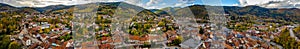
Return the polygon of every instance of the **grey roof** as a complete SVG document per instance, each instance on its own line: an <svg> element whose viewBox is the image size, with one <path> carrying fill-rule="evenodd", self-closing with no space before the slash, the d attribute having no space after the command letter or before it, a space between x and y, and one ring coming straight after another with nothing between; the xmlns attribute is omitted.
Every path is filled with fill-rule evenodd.
<svg viewBox="0 0 300 49"><path fill-rule="evenodd" d="M189 39L180 44L182 46L188 46L188 48L195 48L199 46L200 43L201 45L202 41L201 40L197 40L192 38L190 39Z"/></svg>
<svg viewBox="0 0 300 49"><path fill-rule="evenodd" d="M162 44L151 44L151 48L163 48L165 46Z"/></svg>

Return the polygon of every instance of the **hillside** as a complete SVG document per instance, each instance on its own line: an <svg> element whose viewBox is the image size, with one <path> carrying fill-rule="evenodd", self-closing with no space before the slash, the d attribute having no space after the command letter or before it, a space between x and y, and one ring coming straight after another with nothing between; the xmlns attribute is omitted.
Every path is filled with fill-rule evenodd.
<svg viewBox="0 0 300 49"><path fill-rule="evenodd" d="M294 22L300 22L300 9L294 8L277 9L275 8L265 8L257 6L248 6L244 7L230 6L222 6L224 9L225 14L229 14L228 16L236 17L243 16L249 16L261 18L272 18L276 19L289 21ZM169 11L168 13L170 13L176 16L185 16L189 17L194 16L197 18L208 20L210 19L208 19L209 17L207 11L205 7L205 5L195 5L186 7L182 8L178 8L180 9L176 8L177 9L173 8L165 8L160 10ZM172 13L170 10L170 9L176 9L171 11L173 11ZM189 13L193 13L193 15L189 15ZM221 7L219 6L214 6L217 7Z"/></svg>
<svg viewBox="0 0 300 49"><path fill-rule="evenodd" d="M55 11L59 11L67 9L72 10L78 12L84 12L95 11L99 10L99 6L107 6L107 8L110 8L113 13L113 14L110 15L121 16L129 17L128 16L142 15L137 13L145 12L142 14L153 14L157 16L157 15L168 14L175 16L185 16L190 17L195 16L196 18L200 18L205 20L209 20L208 14L206 10L205 5L196 5L188 6L183 8L175 7L169 7L161 9L147 9L137 6L133 5L123 2L115 2L103 3L99 2L97 3L93 3L77 5L66 6L64 5L55 5L44 7L15 7L5 4L1 3L0 6L0 11L3 11L8 12L8 11L12 12L31 13L50 13ZM300 22L300 9L294 8L285 9L265 8L257 6L248 6L244 7L230 6L221 6L224 8L224 12L230 16L236 17L239 16L252 16L266 18L272 18L285 20L287 21Z"/></svg>
<svg viewBox="0 0 300 49"><path fill-rule="evenodd" d="M65 10L67 10L67 11L72 13L75 12L95 12L100 9L105 8L109 8L108 11L109 9L112 13L109 15L121 16L128 17L138 15L148 15L148 14L153 16L157 16L157 15L149 10L146 9L138 6L133 5L123 2L110 2L106 3L100 2L96 2L98 3L92 3L77 5L72 5L68 6L62 5L54 5L43 7L14 7L7 4L1 3L0 6L0 11L6 12L10 12L25 13L37 13L46 14L62 12ZM102 6L104 7L101 7Z"/></svg>

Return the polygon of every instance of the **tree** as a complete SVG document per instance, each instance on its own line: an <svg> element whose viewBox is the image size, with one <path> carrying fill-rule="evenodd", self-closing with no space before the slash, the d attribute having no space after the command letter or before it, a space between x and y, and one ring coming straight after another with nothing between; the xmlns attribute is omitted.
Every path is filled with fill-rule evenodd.
<svg viewBox="0 0 300 49"><path fill-rule="evenodd" d="M297 34L300 30L300 26L299 26L295 28L294 30Z"/></svg>
<svg viewBox="0 0 300 49"><path fill-rule="evenodd" d="M276 31L276 28L272 27L271 27L267 30L270 31Z"/></svg>
<svg viewBox="0 0 300 49"><path fill-rule="evenodd" d="M46 28L46 30L45 28L43 32L45 33L49 33L50 32L50 28Z"/></svg>
<svg viewBox="0 0 300 49"><path fill-rule="evenodd" d="M50 29L54 29L55 27L56 26L50 25Z"/></svg>
<svg viewBox="0 0 300 49"><path fill-rule="evenodd" d="M42 28L40 31L39 29L39 33L43 33L43 32Z"/></svg>
<svg viewBox="0 0 300 49"><path fill-rule="evenodd" d="M144 24L144 29L148 29L152 27L150 24Z"/></svg>
<svg viewBox="0 0 300 49"><path fill-rule="evenodd" d="M0 35L5 37L2 37L2 38L0 42L1 46L0 45L0 49L4 49L8 48L8 46L10 43L10 37L6 35Z"/></svg>
<svg viewBox="0 0 300 49"><path fill-rule="evenodd" d="M135 17L131 18L131 21L137 21L138 17L137 16L133 16Z"/></svg>
<svg viewBox="0 0 300 49"><path fill-rule="evenodd" d="M275 41L275 42L280 44L281 45L286 49L291 49L289 48L294 49L299 48L300 45L299 42L298 42L294 39L296 38L290 37L289 32L287 29L288 28L284 28L283 30L282 28L282 31L279 37L275 37L273 41Z"/></svg>
<svg viewBox="0 0 300 49"><path fill-rule="evenodd" d="M158 23L159 28L160 27L166 26L165 25L165 23L161 21Z"/></svg>
<svg viewBox="0 0 300 49"><path fill-rule="evenodd" d="M104 23L111 23L112 21L108 19L104 19L103 22Z"/></svg>
<svg viewBox="0 0 300 49"><path fill-rule="evenodd" d="M150 48L152 46L148 43L150 42L146 42L140 47L145 48L146 47Z"/></svg>
<svg viewBox="0 0 300 49"><path fill-rule="evenodd" d="M199 33L202 34L204 33L204 30L200 25L199 29Z"/></svg>
<svg viewBox="0 0 300 49"><path fill-rule="evenodd" d="M183 37L181 36L176 36L176 39L172 41L172 45L178 45L183 41Z"/></svg>
<svg viewBox="0 0 300 49"><path fill-rule="evenodd" d="M74 19L74 16L69 16L67 19L71 20Z"/></svg>
<svg viewBox="0 0 300 49"><path fill-rule="evenodd" d="M9 45L8 49L21 49L21 44L18 44L15 40L13 43L12 41Z"/></svg>
<svg viewBox="0 0 300 49"><path fill-rule="evenodd" d="M96 20L101 20L102 18L102 16L100 15L98 15Z"/></svg>
<svg viewBox="0 0 300 49"><path fill-rule="evenodd" d="M174 26L168 26L168 30L176 30L172 27Z"/></svg>
<svg viewBox="0 0 300 49"><path fill-rule="evenodd" d="M130 34L134 35L138 35L138 31L136 29L132 29L130 33Z"/></svg>
<svg viewBox="0 0 300 49"><path fill-rule="evenodd" d="M0 24L0 28L3 29L3 24Z"/></svg>
<svg viewBox="0 0 300 49"><path fill-rule="evenodd" d="M66 41L70 40L72 38L71 34L68 34L64 36L60 36L59 39L64 39Z"/></svg>

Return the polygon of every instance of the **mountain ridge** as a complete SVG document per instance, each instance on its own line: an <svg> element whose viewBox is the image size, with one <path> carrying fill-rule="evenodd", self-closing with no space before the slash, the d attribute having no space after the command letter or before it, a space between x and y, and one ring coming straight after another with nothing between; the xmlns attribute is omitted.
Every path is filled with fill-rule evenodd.
<svg viewBox="0 0 300 49"><path fill-rule="evenodd" d="M223 7L224 9L225 14L229 14L229 16L253 16L264 17L277 18L277 17L291 21L295 21L300 22L300 9L296 8L266 8L258 6L247 6L243 7L235 6L219 6L201 5L193 5L180 8L175 7L171 7L159 9L146 9L142 7L134 5L129 4L125 2L95 2L97 3L92 3L76 5L64 6L66 5L55 5L44 7L26 7L26 8L30 10L26 10L28 11L32 11L30 9L40 12L41 13L54 11L56 10L67 9L84 6L88 5L92 5L96 6L101 5L108 5L113 6L110 8L113 8L118 9L116 8L121 8L121 10L119 9L121 12L121 13L118 14L122 14L122 9L123 11L132 12L132 13L137 12L146 11L145 15L146 14L152 14L148 12L147 11L154 13L157 13L153 15L166 14L168 14L176 16L194 16L197 18L205 19L209 19L209 16L205 7ZM11 6L7 4L1 3L0 6L0 11L19 11L25 8L25 7L15 7ZM192 13L192 15L187 15L185 14L189 14ZM133 9L135 11L129 11ZM190 10L191 11L186 11L186 10ZM130 16L134 16L132 15L127 15ZM82 9L78 9L76 10L80 10ZM92 11L94 10L89 10ZM160 13L161 12L163 13Z"/></svg>
<svg viewBox="0 0 300 49"><path fill-rule="evenodd" d="M60 9L65 7L69 8L67 7L72 7L77 5L61 5L63 4L55 5L51 5L44 7L15 7L8 4L2 3L0 3L0 5L1 7L6 6L14 8L32 8L38 11L43 12L48 9L55 8L56 9ZM125 2L97 2L93 3L86 3L89 4L116 4L127 3ZM298 8L265 8L268 9L300 9ZM262 7L253 5L248 5L250 6L244 6L247 7L257 7L264 8L266 7ZM217 7L240 7L238 6L214 6ZM193 6L211 6L209 5L190 5ZM174 7L165 7L168 8L176 8ZM85 5L83 4L77 4L80 5ZM191 6L187 6L185 7L189 7ZM183 6L182 8L184 8ZM162 9L164 9L163 7Z"/></svg>

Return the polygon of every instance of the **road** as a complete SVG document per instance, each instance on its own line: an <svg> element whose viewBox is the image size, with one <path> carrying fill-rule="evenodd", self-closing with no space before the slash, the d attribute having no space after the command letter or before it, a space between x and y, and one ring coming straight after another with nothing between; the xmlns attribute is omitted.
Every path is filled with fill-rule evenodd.
<svg viewBox="0 0 300 49"><path fill-rule="evenodd" d="M27 37L33 41L35 42L42 43L42 42L37 39L30 36L26 34L25 37Z"/></svg>
<svg viewBox="0 0 300 49"><path fill-rule="evenodd" d="M282 46L277 44L273 42L271 42L269 43L276 46L280 49L284 49L283 48Z"/></svg>
<svg viewBox="0 0 300 49"><path fill-rule="evenodd" d="M291 37L295 38L296 41L300 41L298 37L296 37L294 33L293 28L289 28L289 32Z"/></svg>
<svg viewBox="0 0 300 49"><path fill-rule="evenodd" d="M24 28L21 32L20 34L22 35L22 34L26 37L35 42L42 43L42 42L37 39L32 37L28 35L28 31L27 28Z"/></svg>

